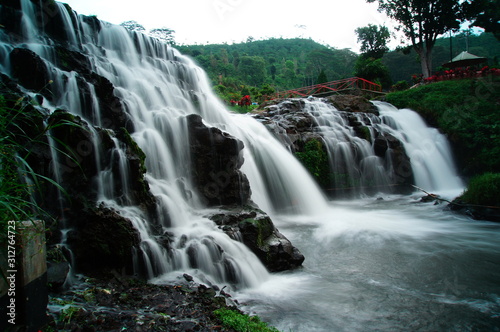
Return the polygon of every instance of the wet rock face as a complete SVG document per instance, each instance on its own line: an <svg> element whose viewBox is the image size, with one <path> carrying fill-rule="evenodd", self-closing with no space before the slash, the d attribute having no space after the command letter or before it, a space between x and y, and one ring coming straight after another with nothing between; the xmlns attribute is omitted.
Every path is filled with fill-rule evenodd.
<svg viewBox="0 0 500 332"><path fill-rule="evenodd" d="M48 71L46 66L42 59L34 52L28 49L16 48L10 54L10 58L13 74L24 87L39 92L43 92L48 85L50 80Z"/></svg>
<svg viewBox="0 0 500 332"><path fill-rule="evenodd" d="M243 144L241 141L218 129L204 125L200 116L194 114L187 117L187 124L190 136L190 143L193 177L198 190L207 205L207 206L230 205L234 204L241 205L245 204L249 201L250 195L250 186L247 178L240 170L243 160L242 154Z"/></svg>
<svg viewBox="0 0 500 332"><path fill-rule="evenodd" d="M213 215L209 217L229 236L235 240L242 241L261 261L268 270L272 272L276 272L288 270L300 267L304 260L304 257L296 247L276 228L268 215L256 208L245 206L247 207L237 209L229 210L224 213Z"/></svg>
<svg viewBox="0 0 500 332"><path fill-rule="evenodd" d="M364 97L352 95L338 95L320 99L325 104L334 106L335 117L325 118L320 117L322 110L314 109L310 111L305 110L306 100L297 98L276 100L274 104L269 102L263 106L263 110L253 116L264 125L284 146L297 155L305 154L304 159L309 163L304 164L321 187L329 191L328 194L333 197L349 195L353 192L363 192L369 195L381 190L390 192L405 193L411 192L414 179L410 161L403 144L395 137L387 132L381 127L383 121L378 115L378 109ZM347 167L358 170L363 169L362 158L368 156L373 157L380 161L389 177L390 185L384 188L377 186L370 188L369 178L372 174L367 171L366 176L359 173L358 178L352 177L353 173L348 172ZM318 161L318 154L311 153L307 148L312 140L318 142L328 157ZM332 128L330 132L322 130L319 125L323 121L331 122L328 126ZM337 136L332 141L330 134L335 131ZM357 157L350 160L351 155ZM347 150L348 158L344 155ZM315 166L310 170L311 165ZM332 144L337 141L336 145Z"/></svg>
<svg viewBox="0 0 500 332"><path fill-rule="evenodd" d="M332 105L336 108L343 111L353 112L372 113L378 115L378 111L376 107L365 98L361 96L351 95L336 95L325 98L325 102Z"/></svg>
<svg viewBox="0 0 500 332"><path fill-rule="evenodd" d="M69 233L67 242L72 249L76 263L77 270L86 273L94 273L114 269L120 270L124 268L131 274L133 265L133 255L132 248L137 247L140 241L138 232L133 226L131 221L123 217L113 210L105 207L102 205L95 208L89 208L78 211L78 213L71 213L71 219L76 228Z"/></svg>

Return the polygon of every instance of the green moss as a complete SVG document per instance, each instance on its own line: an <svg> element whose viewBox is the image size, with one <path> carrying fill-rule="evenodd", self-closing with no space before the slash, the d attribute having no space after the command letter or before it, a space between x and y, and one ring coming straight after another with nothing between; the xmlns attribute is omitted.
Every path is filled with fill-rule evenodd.
<svg viewBox="0 0 500 332"><path fill-rule="evenodd" d="M319 140L315 139L311 139L306 143L304 147L303 152L296 152L295 155L298 159L310 173L317 182L319 184L324 187L330 185L330 174L328 156L327 152L323 145Z"/></svg>
<svg viewBox="0 0 500 332"><path fill-rule="evenodd" d="M249 223L253 225L257 228L257 244L260 248L265 246L265 240L270 236L271 236L274 230L274 227L269 217L264 217L266 218L262 218L256 219L248 218L242 221L242 223Z"/></svg>
<svg viewBox="0 0 500 332"><path fill-rule="evenodd" d="M362 126L357 129L357 133L359 137L368 141L369 142L371 142L372 138L369 128L366 126Z"/></svg>
<svg viewBox="0 0 500 332"><path fill-rule="evenodd" d="M141 168L141 172L144 173L146 172L145 162L146 156L142 149L139 146L133 139L127 129L122 127L119 132L118 134L118 138L122 140L131 150L132 153L136 155L140 158Z"/></svg>
<svg viewBox="0 0 500 332"><path fill-rule="evenodd" d="M229 309L225 308L221 308L214 311L214 315L221 321L224 327L233 329L238 332L251 332L255 331L270 332L279 332L276 328L268 326L268 324L262 321L256 316L250 316L242 313L236 310Z"/></svg>

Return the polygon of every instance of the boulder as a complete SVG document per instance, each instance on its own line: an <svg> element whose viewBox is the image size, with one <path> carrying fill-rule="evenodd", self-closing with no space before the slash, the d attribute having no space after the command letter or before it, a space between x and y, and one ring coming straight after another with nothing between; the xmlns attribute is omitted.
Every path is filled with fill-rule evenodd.
<svg viewBox="0 0 500 332"><path fill-rule="evenodd" d="M122 216L116 211L101 204L102 205L92 208L86 208L72 213L70 212L68 216L74 228L68 234L67 243L71 248L76 264L75 268L77 272L89 273L93 274L114 269L122 270L124 268L131 274L133 266L133 249L138 247L140 240L138 232L134 227L130 220Z"/></svg>
<svg viewBox="0 0 500 332"><path fill-rule="evenodd" d="M28 49L20 48L16 48L11 51L10 56L12 74L19 82L23 86L28 89L42 93L47 97L51 97L47 89L50 79L49 73L45 62L35 53Z"/></svg>
<svg viewBox="0 0 500 332"><path fill-rule="evenodd" d="M341 111L370 113L378 114L378 109L367 99L361 96L351 95L334 95L324 99L326 103L332 104L336 108Z"/></svg>
<svg viewBox="0 0 500 332"><path fill-rule="evenodd" d="M226 234L235 240L242 241L261 261L268 270L272 272L276 272L293 269L301 266L304 260L304 256L300 252L274 225L270 217L262 211L254 207L246 206L241 208L237 208L209 216Z"/></svg>
<svg viewBox="0 0 500 332"><path fill-rule="evenodd" d="M246 204L250 198L250 186L247 177L239 170L243 162L243 157L242 153L243 145L241 141L222 131L217 128L206 126L199 115L193 114L187 117L187 125L190 137L190 144L192 168L194 182L199 193L207 206L232 205L232 204L241 205Z"/></svg>

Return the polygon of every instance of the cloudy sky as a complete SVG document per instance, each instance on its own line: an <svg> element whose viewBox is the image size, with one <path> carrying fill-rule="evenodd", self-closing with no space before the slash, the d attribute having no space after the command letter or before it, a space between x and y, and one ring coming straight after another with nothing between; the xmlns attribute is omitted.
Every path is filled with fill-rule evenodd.
<svg viewBox="0 0 500 332"><path fill-rule="evenodd" d="M136 21L148 29L166 27L175 30L175 41L180 44L229 43L244 41L250 36L256 39L272 37L298 37L311 38L318 42L338 48L349 48L358 53L359 49L354 29L371 24L391 26L386 16L378 12L376 4L369 4L364 0L233 0L114 0L63 0L80 14L95 15L102 20L117 24L130 20ZM397 45L394 40L391 45Z"/></svg>

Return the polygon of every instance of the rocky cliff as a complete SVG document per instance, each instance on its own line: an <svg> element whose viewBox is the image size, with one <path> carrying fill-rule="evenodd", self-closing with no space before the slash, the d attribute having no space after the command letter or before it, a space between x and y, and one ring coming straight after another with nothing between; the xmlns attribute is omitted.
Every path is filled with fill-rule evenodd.
<svg viewBox="0 0 500 332"><path fill-rule="evenodd" d="M362 96L348 95L337 95L326 98L290 99L281 99L267 102L253 115L270 130L278 140L300 159L309 170L320 186L329 193L331 197L338 197L347 195L372 194L379 192L402 193L411 193L414 180L410 160L401 141L388 131L375 105ZM375 183L377 175L370 170L368 164L370 159L379 161L373 167L379 168L389 176ZM316 144L307 144L312 141Z"/></svg>
<svg viewBox="0 0 500 332"><path fill-rule="evenodd" d="M185 174L190 180L179 178L177 187L189 182L191 189L184 190L186 202L195 194L204 206L219 208L216 220L223 220L226 212L231 219L235 212L256 205L250 201L251 190L247 178L241 171L243 142L221 130L205 124L200 114L188 114L196 111L196 94L193 90L197 77L190 81L192 75L170 48L144 36L116 29L92 17L79 16L67 6L48 0L22 3L15 0L2 0L0 9L2 55L6 55L0 66L2 70L0 89L9 109L24 115L16 120L15 128L21 128L23 132L10 132L22 147L31 151L26 160L35 173L47 179L35 194L38 204L46 214L38 216L47 219L49 245L62 243L69 249L67 259L71 260L77 272L96 273L114 269L151 276L166 271L150 262L154 259L174 260L174 250L185 250L173 243L179 240L167 229L177 222L150 187L147 164L154 165L154 155L147 155L134 139L137 129L137 114L140 106L124 101L124 95L137 93L124 91L103 74L106 70L113 71L114 62L105 60L111 51L97 44L107 40L102 30L116 34L110 40L131 47L129 55L154 64L156 55L176 73L165 73L165 78L180 98L194 99L185 103L182 111L189 115L180 115L172 111L170 117L187 127L189 164L179 166L191 170ZM240 236L232 239L245 243L273 271L298 267L304 258L274 226L268 216L262 212L251 223L257 230L241 226ZM27 4L34 11L33 18L22 11ZM167 132L161 139L170 144L172 132ZM152 258L153 249L160 253ZM221 229L228 225L219 222ZM264 256L263 251L274 253ZM102 61L107 67L99 67Z"/></svg>

